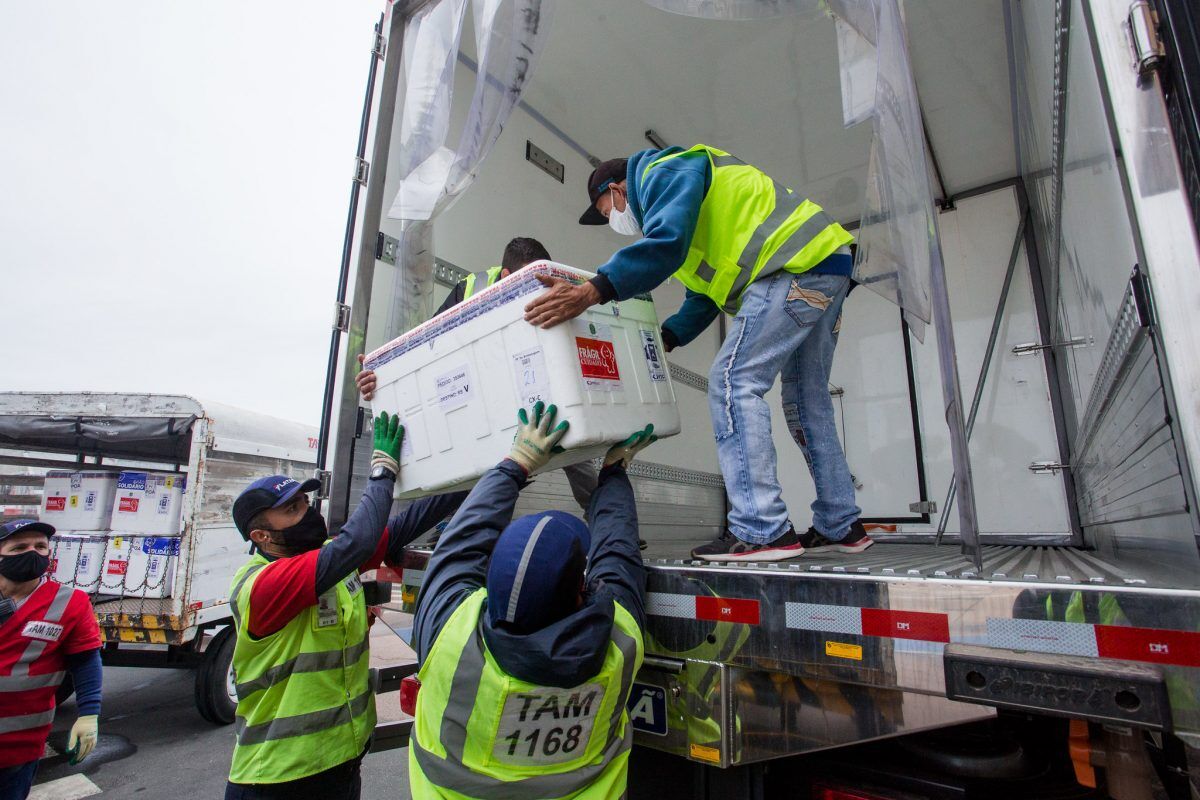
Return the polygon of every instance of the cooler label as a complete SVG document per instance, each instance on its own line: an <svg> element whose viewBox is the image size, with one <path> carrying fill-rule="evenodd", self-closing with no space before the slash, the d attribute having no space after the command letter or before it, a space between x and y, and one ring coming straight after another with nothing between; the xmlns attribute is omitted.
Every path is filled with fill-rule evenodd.
<svg viewBox="0 0 1200 800"><path fill-rule="evenodd" d="M81 488L82 484L82 473L72 473L70 476L70 486L72 490L77 490Z"/></svg>
<svg viewBox="0 0 1200 800"><path fill-rule="evenodd" d="M138 511L139 503L139 499L135 497L122 497L119 502L118 511L124 513L135 513Z"/></svg>
<svg viewBox="0 0 1200 800"><path fill-rule="evenodd" d="M178 555L179 551L179 539L168 537L148 537L143 539L141 547L142 552L148 554L171 556Z"/></svg>
<svg viewBox="0 0 1200 800"><path fill-rule="evenodd" d="M95 491L88 491L86 495L84 506L85 510L90 511L94 510L96 506L97 494Z"/></svg>
<svg viewBox="0 0 1200 800"><path fill-rule="evenodd" d="M46 510L61 512L66 510L66 497L62 496L55 497L46 497Z"/></svg>
<svg viewBox="0 0 1200 800"><path fill-rule="evenodd" d="M106 567L106 574L113 575L122 576L127 574L128 568L128 562L126 561L113 559L108 561Z"/></svg>
<svg viewBox="0 0 1200 800"><path fill-rule="evenodd" d="M549 393L548 376L543 352L540 347L518 353L513 356L513 365L515 382L519 403L522 407L529 407L538 401L549 402Z"/></svg>
<svg viewBox="0 0 1200 800"><path fill-rule="evenodd" d="M582 379L589 390L616 391L621 390L621 380L610 326L591 323L582 323L583 335L577 334L575 338Z"/></svg>
<svg viewBox="0 0 1200 800"><path fill-rule="evenodd" d="M654 382L665 382L667 378L667 372L663 364L656 338L653 331L642 329L640 333L642 339L643 353L646 360L650 378Z"/></svg>
<svg viewBox="0 0 1200 800"><path fill-rule="evenodd" d="M158 500L157 513L161 515L168 513L170 504L170 496L165 494Z"/></svg>
<svg viewBox="0 0 1200 800"><path fill-rule="evenodd" d="M465 364L436 378L436 388L438 399L438 403L444 413L466 406L470 400L473 381L471 381L468 367Z"/></svg>
<svg viewBox="0 0 1200 800"><path fill-rule="evenodd" d="M118 481L118 489L125 490L145 491L147 482L147 476L145 473L133 472L124 472L120 474Z"/></svg>

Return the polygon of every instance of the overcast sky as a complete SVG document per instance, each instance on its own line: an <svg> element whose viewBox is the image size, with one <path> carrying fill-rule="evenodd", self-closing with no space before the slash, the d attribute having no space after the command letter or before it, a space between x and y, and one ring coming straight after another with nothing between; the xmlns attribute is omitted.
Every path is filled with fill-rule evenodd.
<svg viewBox="0 0 1200 800"><path fill-rule="evenodd" d="M3 389L141 391L188 394L314 424L319 415L337 273L373 26L384 0L206 0L201 4L174 0L0 0L0 270L7 330L2 354Z"/></svg>

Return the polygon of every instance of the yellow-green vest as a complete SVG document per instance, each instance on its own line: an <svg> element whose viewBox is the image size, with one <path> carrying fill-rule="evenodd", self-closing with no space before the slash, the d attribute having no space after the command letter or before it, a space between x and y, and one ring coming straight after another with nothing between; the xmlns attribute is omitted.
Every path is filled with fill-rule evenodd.
<svg viewBox="0 0 1200 800"><path fill-rule="evenodd" d="M356 758L363 752L377 721L369 672L368 615L362 588L356 573L321 595L318 604L301 612L280 630L261 639L252 638L248 630L249 599L257 574L270 562L257 552L235 575L230 595L237 633L233 662L238 700L235 724L237 738L229 778L234 783L279 783L309 776Z"/></svg>
<svg viewBox="0 0 1200 800"><path fill-rule="evenodd" d="M674 274L688 289L708 297L730 315L737 312L744 289L754 281L782 270L794 273L804 273L853 240L852 236L817 205L780 185L758 169L717 148L699 144L688 150L669 154L650 163L640 176L643 182L650 171L675 158L701 153L710 160L712 181L700 208L697 225L684 263Z"/></svg>
<svg viewBox="0 0 1200 800"><path fill-rule="evenodd" d="M503 268L500 266L495 266L486 270L470 274L465 280L465 286L463 298L465 300L471 297L477 290L481 291L485 288L489 287L498 281Z"/></svg>
<svg viewBox="0 0 1200 800"><path fill-rule="evenodd" d="M478 589L457 608L441 630L418 674L421 683L410 746L409 768L411 795L416 800L435 798L517 798L613 800L625 796L633 729L625 709L633 679L643 660L643 637L632 616L619 604L614 602L614 626L601 672L579 686L566 689L534 685L505 674L485 645L480 622L486 603L486 589Z"/></svg>

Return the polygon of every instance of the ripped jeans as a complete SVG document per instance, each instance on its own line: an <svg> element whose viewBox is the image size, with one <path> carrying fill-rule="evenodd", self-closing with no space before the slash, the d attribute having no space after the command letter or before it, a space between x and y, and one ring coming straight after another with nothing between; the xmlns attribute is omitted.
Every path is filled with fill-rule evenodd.
<svg viewBox="0 0 1200 800"><path fill-rule="evenodd" d="M777 475L777 459L771 431L771 411L764 397L781 375L783 409L791 434L803 453L818 495L812 506L814 528L832 540L842 539L861 512L856 503L852 479L838 436L828 381L840 326L841 309L850 285L846 276L806 273L798 275L782 271L751 284L743 293L741 305L709 375L709 401L720 466L730 503L729 530L741 541L758 544L769 543L787 531L790 522Z"/></svg>

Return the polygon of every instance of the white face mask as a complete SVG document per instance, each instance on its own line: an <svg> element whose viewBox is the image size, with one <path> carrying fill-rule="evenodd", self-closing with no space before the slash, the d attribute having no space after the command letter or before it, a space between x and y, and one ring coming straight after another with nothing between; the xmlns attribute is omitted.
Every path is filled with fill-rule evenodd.
<svg viewBox="0 0 1200 800"><path fill-rule="evenodd" d="M622 211L618 211L615 202L615 193L612 199L613 204L608 217L608 221L610 228L619 234L630 236L642 236L642 230L636 219L628 202L626 202L626 208Z"/></svg>

